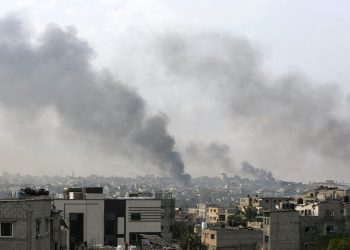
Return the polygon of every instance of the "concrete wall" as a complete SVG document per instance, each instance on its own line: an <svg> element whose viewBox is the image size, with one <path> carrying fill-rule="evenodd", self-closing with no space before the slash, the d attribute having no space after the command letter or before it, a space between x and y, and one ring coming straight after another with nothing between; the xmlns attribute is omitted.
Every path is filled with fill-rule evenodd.
<svg viewBox="0 0 350 250"><path fill-rule="evenodd" d="M224 249L226 250L230 249L235 250L233 249L246 250L255 250L257 245L262 243L263 232L260 230L215 230L205 229L207 230L202 230L201 237L202 244L210 250L215 250Z"/></svg>
<svg viewBox="0 0 350 250"><path fill-rule="evenodd" d="M163 218L161 227L162 235L161 235L163 239L169 243L173 242L172 241L172 235L171 228L175 223L175 199L162 199L161 202Z"/></svg>
<svg viewBox="0 0 350 250"><path fill-rule="evenodd" d="M323 235L341 234L345 232L345 224L343 218L329 217L307 216L300 216L300 248L303 249L307 244L311 246L313 242L316 238L316 240ZM327 227L331 226L335 230L327 231Z"/></svg>
<svg viewBox="0 0 350 250"><path fill-rule="evenodd" d="M140 200L136 199L135 200L129 199L131 200L126 200L126 231L125 233L126 239L129 243L129 234L134 232L135 233L161 233L161 222L162 218L161 211L161 200L151 200L144 199ZM131 221L131 213L141 213L141 219L138 221Z"/></svg>
<svg viewBox="0 0 350 250"><path fill-rule="evenodd" d="M279 210L277 211L272 211L268 213L265 213L264 219L263 232L264 232L263 239L264 249L269 250L298 250L299 248L300 237L299 220L299 215L297 211L291 210Z"/></svg>
<svg viewBox="0 0 350 250"><path fill-rule="evenodd" d="M51 213L51 200L45 199L28 199L24 200L4 200L0 201L0 222L13 222L13 237L6 238L0 237L0 249L7 249L44 250L50 249L50 223L48 226L48 231L45 230L45 221L51 223L50 219ZM36 235L36 221L40 221L41 227L40 233Z"/></svg>
<svg viewBox="0 0 350 250"><path fill-rule="evenodd" d="M88 199L84 200L62 199L56 199L54 202L56 209L63 211L63 215L68 223L69 213L84 213L84 241L86 241L90 244L104 244L104 199ZM67 245L69 245L69 235L67 238Z"/></svg>

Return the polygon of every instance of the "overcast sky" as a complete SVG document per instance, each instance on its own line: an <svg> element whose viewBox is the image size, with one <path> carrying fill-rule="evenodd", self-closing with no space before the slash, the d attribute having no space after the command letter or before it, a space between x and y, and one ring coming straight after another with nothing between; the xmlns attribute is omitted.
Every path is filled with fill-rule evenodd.
<svg viewBox="0 0 350 250"><path fill-rule="evenodd" d="M115 111L115 119L100 117L101 123L87 119L77 107L76 113L68 112L70 102L75 108L82 90L68 92L75 96L63 106L63 101L37 100L35 88L44 88L48 99L65 97L50 93L51 87L34 85L42 78L16 78L14 88L23 94L7 98L7 93L0 94L0 162L2 171L42 174L70 173L73 168L76 174L132 175L150 173L172 175L182 178L186 175L218 175L222 172L239 173L240 163L245 160L257 167L271 170L278 178L304 181L320 179L348 180L350 141L348 83L350 76L350 22L348 1L286 1L282 0L222 1L130 1L113 0L85 1L25 0L21 1L1 1L0 26L6 38L1 52L20 62L28 60L28 69L37 60L51 56L58 57L64 47L52 45L59 36L52 28L62 31L60 39L74 39L75 48L89 48L78 55L86 66L83 71L83 77L93 76L88 93L99 92L94 98L118 98L120 89L131 97L121 105L130 105L131 100L139 103L130 112L141 112L143 115L124 120L124 114ZM8 72L11 68L4 58L1 65L3 91L10 91L7 84L15 78ZM24 29L21 37L27 45L23 47L14 46L8 29ZM127 132L99 132L130 121L133 132L123 137ZM162 156L158 152L164 149L149 137L173 139ZM101 82L115 86L117 95L107 94L96 86ZM103 102L103 108L91 111L111 117L108 106L113 104ZM45 79L64 78L64 69L47 75ZM11 46L17 50L32 46L25 54L11 52ZM28 111L32 106L24 102L26 98L35 104L35 114ZM58 55L47 54L46 47L57 49ZM39 65L36 73L45 75L48 70ZM160 136L150 129L151 124L163 131ZM8 19L16 19L21 25L9 25ZM82 102L96 102L96 99L81 98ZM63 64L73 61L68 57L59 62ZM22 90L26 84L35 90ZM63 87L66 82L57 80ZM83 83L78 88L86 88Z"/></svg>

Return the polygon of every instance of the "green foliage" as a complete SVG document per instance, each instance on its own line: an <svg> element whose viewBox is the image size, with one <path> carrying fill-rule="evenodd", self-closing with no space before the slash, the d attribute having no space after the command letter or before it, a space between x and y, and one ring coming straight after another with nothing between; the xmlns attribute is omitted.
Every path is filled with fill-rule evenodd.
<svg viewBox="0 0 350 250"><path fill-rule="evenodd" d="M180 249L187 250L197 250L202 249L201 242L201 236L194 233L193 226L188 226L186 230L182 232L179 243Z"/></svg>
<svg viewBox="0 0 350 250"><path fill-rule="evenodd" d="M350 250L350 236L348 235L342 235L336 234L334 235L328 235L326 236L324 235L317 238L311 248L309 249L314 250Z"/></svg>
<svg viewBox="0 0 350 250"><path fill-rule="evenodd" d="M344 238L336 239L332 239L329 241L327 250L349 250L350 248L350 238L348 237L342 237Z"/></svg>
<svg viewBox="0 0 350 250"><path fill-rule="evenodd" d="M244 222L240 212L238 212L233 215L228 216L228 225L232 227L238 226L244 224Z"/></svg>
<svg viewBox="0 0 350 250"><path fill-rule="evenodd" d="M243 207L243 210L237 212L233 215L228 216L228 225L234 227L234 226L238 226L243 224L247 224L248 221L254 221L257 215L257 209L254 207L250 205L251 206Z"/></svg>
<svg viewBox="0 0 350 250"><path fill-rule="evenodd" d="M254 207L250 205L251 206L244 207L242 211L241 212L242 217L247 221L254 221L257 215L257 209Z"/></svg>
<svg viewBox="0 0 350 250"><path fill-rule="evenodd" d="M189 227L185 224L187 223L179 222L175 222L175 224L171 227L170 231L171 229L173 239L179 239L187 232L188 228Z"/></svg>

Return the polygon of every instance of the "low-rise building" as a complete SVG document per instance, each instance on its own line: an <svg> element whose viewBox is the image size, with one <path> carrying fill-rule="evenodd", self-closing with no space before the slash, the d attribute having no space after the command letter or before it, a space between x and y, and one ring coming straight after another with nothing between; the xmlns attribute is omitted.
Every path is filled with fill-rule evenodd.
<svg viewBox="0 0 350 250"><path fill-rule="evenodd" d="M263 225L263 250L295 250L299 249L300 239L300 218L298 212L294 210L284 209L282 210L275 210L267 212L264 212Z"/></svg>
<svg viewBox="0 0 350 250"><path fill-rule="evenodd" d="M206 220L207 217L206 217L208 209L208 207L215 207L215 205L214 204L198 203L196 207L198 212L198 216L197 217L201 222Z"/></svg>
<svg viewBox="0 0 350 250"><path fill-rule="evenodd" d="M258 214L262 214L263 212L264 211L278 209L280 208L282 203L285 203L290 202L294 200L294 198L288 197L260 197L256 196L252 197L249 196L247 197L240 198L240 210L242 210L246 207L250 206L255 207Z"/></svg>
<svg viewBox="0 0 350 250"><path fill-rule="evenodd" d="M231 229L215 229L217 230L209 229L202 229L201 236L201 242L204 247L209 250L232 250L236 249L243 250L256 250L257 246L261 245L262 241L262 236L263 234L261 230L253 230L239 229L235 230Z"/></svg>
<svg viewBox="0 0 350 250"><path fill-rule="evenodd" d="M163 236L171 241L170 227L174 221L174 209L175 201L170 197L165 197L158 195L152 197L132 194L132 197L126 197L109 199L104 197L102 188L83 188L77 189L66 189L65 199L55 199L54 204L56 208L61 210L65 218L70 229L67 240L68 249L74 249L82 243L86 241L88 245L108 245L113 246L122 245L126 242L132 245L141 245L141 234Z"/></svg>
<svg viewBox="0 0 350 250"><path fill-rule="evenodd" d="M206 217L206 221L209 223L219 223L217 222L227 223L228 219L228 218L230 215L234 215L237 211L234 209L225 208L215 207L208 207Z"/></svg>
<svg viewBox="0 0 350 250"><path fill-rule="evenodd" d="M37 250L46 250L50 249L55 250L61 248L60 240L61 222L59 213L51 208L51 203L52 199L45 195L46 196L28 196L20 198L16 198L0 200L0 249L14 249Z"/></svg>
<svg viewBox="0 0 350 250"><path fill-rule="evenodd" d="M320 191L318 188L316 193L307 193L303 199L299 196L297 199L297 205L286 203L294 206L282 206L282 209L276 209L264 212L263 224L264 240L264 250L270 250L289 249L297 250L306 249L315 244L315 241L321 237L336 234L350 233L350 207L349 198L345 195L347 191L340 191L334 188Z"/></svg>

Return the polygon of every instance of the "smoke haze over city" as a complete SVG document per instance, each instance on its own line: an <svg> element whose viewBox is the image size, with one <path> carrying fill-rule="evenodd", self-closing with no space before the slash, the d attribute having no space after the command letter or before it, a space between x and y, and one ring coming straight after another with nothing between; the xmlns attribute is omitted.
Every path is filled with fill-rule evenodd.
<svg viewBox="0 0 350 250"><path fill-rule="evenodd" d="M123 1L116 3L104 1L98 7L87 4L81 10L74 4L61 4L54 2L34 1L30 3L7 5L0 14L0 163L3 171L33 174L56 174L65 173L131 176L138 174L152 174L171 177L181 184L188 184L193 176L218 176L222 173L259 178L275 178L306 181L320 179L332 179L348 181L350 141L349 90L347 85L350 75L345 69L349 62L350 34L344 27L350 24L350 18L334 9L342 18L325 14L326 6L320 4L314 12L318 23L306 17L302 3L297 1L291 12L300 12L304 25L282 16L278 11L288 9L289 4L279 4L269 11L270 1L262 1L253 5L237 1L237 8L251 14L230 19L227 9L213 4L212 11L208 10L209 2L198 3L198 8L204 8L202 12L192 10L183 2L167 4L152 1L147 5ZM253 25L263 21L274 24L268 34L265 26ZM226 22L213 21L221 14ZM39 16L34 5L42 8ZM294 35L283 36L292 30ZM227 8L235 8L230 3Z"/></svg>

